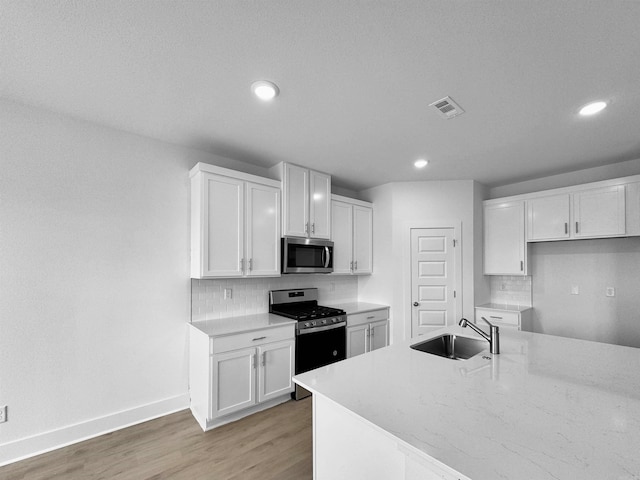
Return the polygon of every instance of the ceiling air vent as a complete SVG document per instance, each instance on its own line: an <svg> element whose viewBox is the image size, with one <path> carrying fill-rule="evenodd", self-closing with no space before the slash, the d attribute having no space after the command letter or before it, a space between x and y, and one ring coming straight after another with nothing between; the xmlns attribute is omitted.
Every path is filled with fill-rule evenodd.
<svg viewBox="0 0 640 480"><path fill-rule="evenodd" d="M452 98L448 96L429 105L430 106L436 108L440 115L444 118L449 119L460 115L465 112L459 105L454 102Z"/></svg>

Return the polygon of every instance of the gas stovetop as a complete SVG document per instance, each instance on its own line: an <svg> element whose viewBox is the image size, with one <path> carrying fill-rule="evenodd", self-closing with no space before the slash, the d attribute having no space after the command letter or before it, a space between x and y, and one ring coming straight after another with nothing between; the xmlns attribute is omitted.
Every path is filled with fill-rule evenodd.
<svg viewBox="0 0 640 480"><path fill-rule="evenodd" d="M297 320L304 326L309 327L318 325L331 324L344 321L343 317L334 321L328 321L316 322L312 320L327 319L331 317L340 317L346 314L340 309L318 305L317 300L318 292L316 288L307 288L303 289L277 290L269 292L269 312Z"/></svg>

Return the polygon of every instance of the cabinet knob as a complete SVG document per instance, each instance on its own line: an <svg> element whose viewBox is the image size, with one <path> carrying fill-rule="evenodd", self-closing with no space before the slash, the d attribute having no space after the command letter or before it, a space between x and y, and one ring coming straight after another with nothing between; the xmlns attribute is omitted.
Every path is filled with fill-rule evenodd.
<svg viewBox="0 0 640 480"><path fill-rule="evenodd" d="M415 307L419 306L419 303L417 302L413 302L413 306Z"/></svg>

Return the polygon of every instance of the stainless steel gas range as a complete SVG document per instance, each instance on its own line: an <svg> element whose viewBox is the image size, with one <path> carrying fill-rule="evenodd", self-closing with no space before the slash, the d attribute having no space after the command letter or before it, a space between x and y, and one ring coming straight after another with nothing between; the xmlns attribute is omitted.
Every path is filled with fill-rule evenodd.
<svg viewBox="0 0 640 480"><path fill-rule="evenodd" d="M318 305L318 288L304 288L302 289L272 290L269 294L269 312L297 320L296 333L295 362L295 374L303 373L341 360L346 359L346 315L343 310ZM297 400L309 396L310 392L296 384L296 389L292 396Z"/></svg>

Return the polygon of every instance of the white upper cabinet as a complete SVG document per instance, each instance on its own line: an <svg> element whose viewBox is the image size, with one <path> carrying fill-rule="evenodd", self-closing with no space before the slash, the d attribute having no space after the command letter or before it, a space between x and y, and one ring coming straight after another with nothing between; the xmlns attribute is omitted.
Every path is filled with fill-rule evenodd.
<svg viewBox="0 0 640 480"><path fill-rule="evenodd" d="M334 244L333 262L334 274L372 274L372 242L373 234L372 230L373 210L369 203L351 199L342 196L332 195L332 240Z"/></svg>
<svg viewBox="0 0 640 480"><path fill-rule="evenodd" d="M291 164L285 163L276 167L282 171L276 171L282 179L283 193L283 235L288 236L306 237L326 239L330 239L331 211L330 199L331 195L331 176Z"/></svg>
<svg viewBox="0 0 640 480"><path fill-rule="evenodd" d="M581 191L573 194L574 229L572 234L576 238L588 238L621 235L625 235L625 185L599 188Z"/></svg>
<svg viewBox="0 0 640 480"><path fill-rule="evenodd" d="M532 199L527 201L527 241L543 241L568 239L570 235L569 227L570 225L570 194L561 194Z"/></svg>
<svg viewBox="0 0 640 480"><path fill-rule="evenodd" d="M626 216L626 235L640 235L640 182L636 182L634 183L630 183L625 186L626 200L625 204Z"/></svg>
<svg viewBox="0 0 640 480"><path fill-rule="evenodd" d="M204 164L197 164L191 172L191 278L209 278L255 276L280 276L280 195L279 182Z"/></svg>
<svg viewBox="0 0 640 480"><path fill-rule="evenodd" d="M527 275L525 228L525 201L514 201L505 203L485 204L484 211L484 275Z"/></svg>

